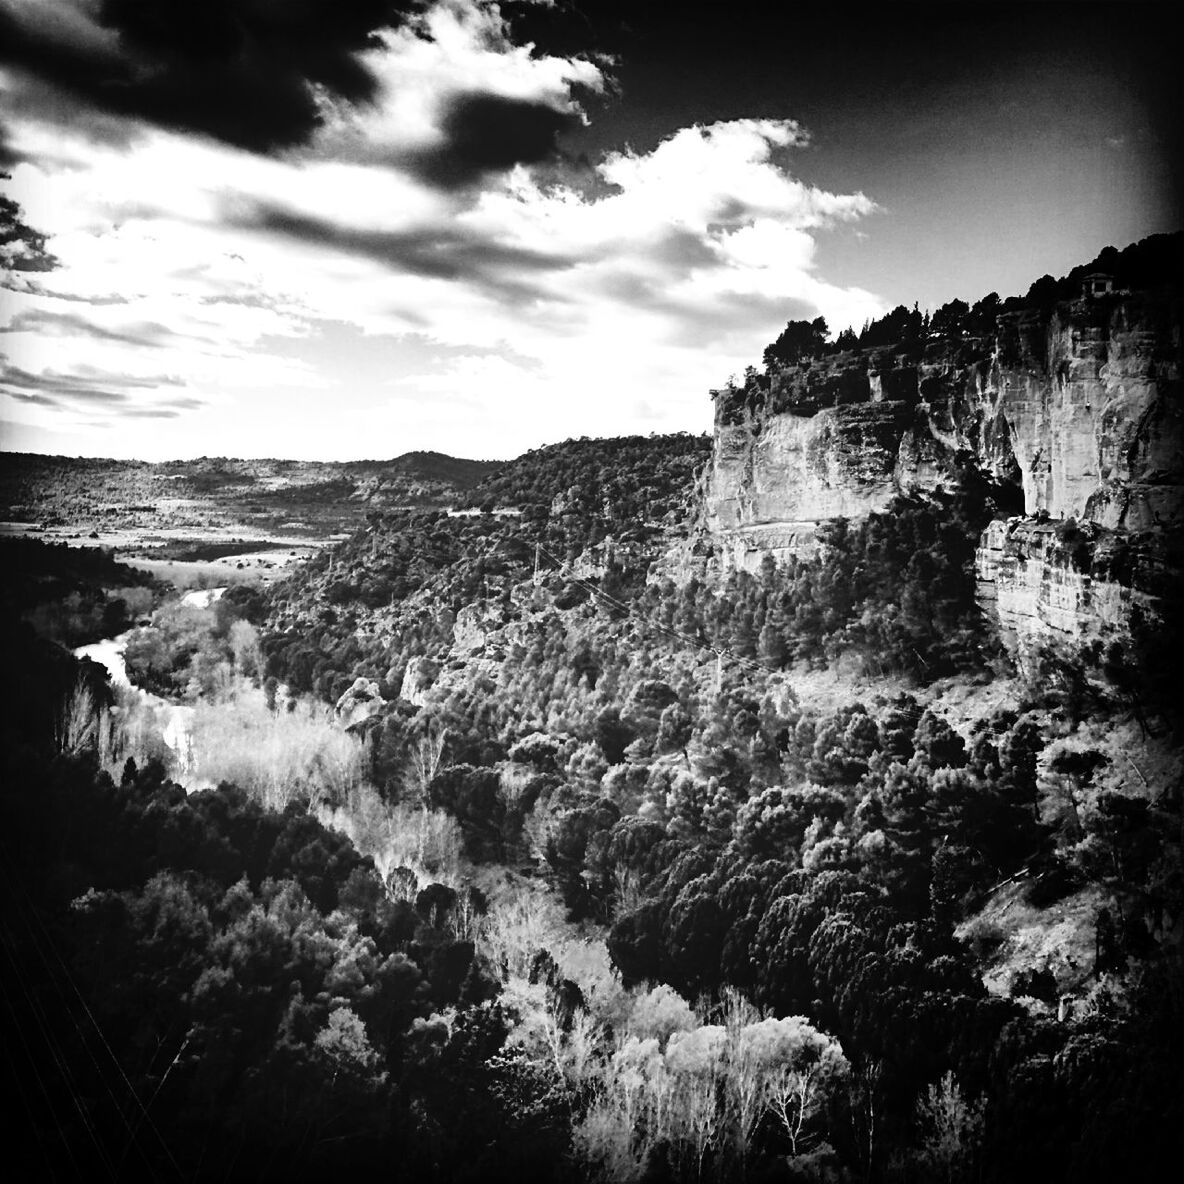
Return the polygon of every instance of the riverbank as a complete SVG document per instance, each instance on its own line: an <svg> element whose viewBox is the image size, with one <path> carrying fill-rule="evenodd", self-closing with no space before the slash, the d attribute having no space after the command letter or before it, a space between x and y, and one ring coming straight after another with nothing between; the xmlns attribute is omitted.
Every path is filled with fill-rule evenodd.
<svg viewBox="0 0 1184 1184"><path fill-rule="evenodd" d="M112 709L117 721L128 732L157 734L170 755L171 776L189 792L203 787L209 782L200 782L196 775L193 738L195 708L191 705L172 702L136 686L130 681L125 658L127 643L132 631L128 631L116 636L73 649L74 657L93 661L104 667L116 692L116 704Z"/></svg>

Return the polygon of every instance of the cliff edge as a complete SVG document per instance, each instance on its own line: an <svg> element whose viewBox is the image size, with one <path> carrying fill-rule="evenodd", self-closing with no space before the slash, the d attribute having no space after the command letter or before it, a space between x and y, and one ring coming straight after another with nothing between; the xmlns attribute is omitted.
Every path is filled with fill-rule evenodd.
<svg viewBox="0 0 1184 1184"><path fill-rule="evenodd" d="M1010 300L994 319L994 332L921 333L902 343L843 350L748 372L744 384L715 392L715 444L705 480L701 522L719 565L755 570L766 553L779 560L811 552L818 524L839 517L856 519L887 510L895 497L952 487L968 464L992 485L1004 515L989 524L981 536L976 563L980 602L997 615L1005 642L1022 668L1031 674L1036 654L1062 642L1088 648L1100 664L1108 648L1128 642L1133 619L1154 623L1168 608L1184 511L1184 294L1176 281L1135 289L1118 287L1110 275L1092 273L1080 281L1079 294L1038 307Z"/></svg>

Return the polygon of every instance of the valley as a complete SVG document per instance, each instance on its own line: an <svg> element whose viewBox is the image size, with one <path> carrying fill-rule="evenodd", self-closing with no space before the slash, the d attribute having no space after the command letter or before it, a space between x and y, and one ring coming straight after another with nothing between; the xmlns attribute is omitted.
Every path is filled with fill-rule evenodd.
<svg viewBox="0 0 1184 1184"><path fill-rule="evenodd" d="M568 440L490 467L443 457L374 469L221 461L159 467L17 456L5 487L12 522L3 656L26 692L4 725L10 865L55 938L171 1145L204 1157L208 1178L317 1179L399 1163L412 1179L907 1181L1107 1180L1169 1155L1180 1088L1182 722L1173 680L1180 663L1181 289L1150 267L1180 256L1179 237L1114 253L1123 290L1083 305L1078 276L924 318L902 307L833 343L794 321L743 381L715 395L715 432ZM168 1157L132 1137L149 1169ZM61 984L49 963L37 971L47 995ZM1017 324L1027 345L1006 368Z"/></svg>

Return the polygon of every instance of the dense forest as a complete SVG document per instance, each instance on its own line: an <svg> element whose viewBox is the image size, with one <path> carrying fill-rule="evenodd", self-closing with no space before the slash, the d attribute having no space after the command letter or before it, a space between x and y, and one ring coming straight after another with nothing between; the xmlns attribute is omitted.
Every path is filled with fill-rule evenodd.
<svg viewBox="0 0 1184 1184"><path fill-rule="evenodd" d="M974 592L974 548L986 522L1011 510L1007 494L964 465L944 492L899 497L885 512L825 525L812 552L753 571L723 570L685 546L710 440L680 435L569 441L508 462L445 509L372 512L366 526L267 588L235 587L207 603L179 604L107 557L24 544L4 628L5 682L26 692L4 720L2 794L5 1072L25 1105L18 1153L57 1179L317 1180L392 1170L414 1180L1089 1181L1155 1178L1184 1151L1180 716L1168 682L1139 677L1141 654L1098 655L1113 677L1089 682L1051 653L1036 678L1020 679ZM60 648L119 631L132 682L194 713L185 758L168 745L150 704ZM792 322L765 364L811 346ZM1116 252L1110 271L1139 265Z"/></svg>

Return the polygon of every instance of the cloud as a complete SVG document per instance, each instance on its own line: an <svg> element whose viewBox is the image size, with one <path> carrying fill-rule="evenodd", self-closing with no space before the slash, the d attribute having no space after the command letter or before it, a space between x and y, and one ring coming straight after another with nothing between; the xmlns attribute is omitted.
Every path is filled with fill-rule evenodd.
<svg viewBox="0 0 1184 1184"><path fill-rule="evenodd" d="M792 166L810 137L793 119L736 120L676 129L647 153L622 149L580 170L552 166L580 112L578 95L608 85L597 63L549 56L513 43L497 10L474 0L439 0L397 30L384 30L357 56L376 81L367 103L322 94L321 122L301 150L270 154L140 123L128 144L58 119L56 110L23 109L12 122L13 190L62 264L51 276L11 281L0 323L16 374L0 386L29 418L55 430L50 400L88 400L120 424L120 443L132 456L226 451L226 425L234 424L236 452L346 457L386 439L392 455L418 446L502 457L562 436L635 431L643 407L646 429L707 426L711 410L706 391L755 360L790 318L824 316L835 329L883 311L874 294L829 283L818 267L816 248L830 228L869 217L879 207L862 193L831 193L797 180ZM162 376L178 376L193 404L169 402ZM6 97L27 86L0 75Z"/></svg>
<svg viewBox="0 0 1184 1184"><path fill-rule="evenodd" d="M83 303L96 306L128 304L128 298L117 293L109 293L105 295L82 295L50 287L32 280L27 275L19 275L0 282L0 289L71 303Z"/></svg>
<svg viewBox="0 0 1184 1184"><path fill-rule="evenodd" d="M362 104L374 97L378 81L359 54L376 44L375 31L403 23L412 5L394 0L303 0L299 3L259 3L255 0L101 0L96 4L72 0L49 6L39 0L3 0L0 11L0 59L103 111L178 130L208 134L223 142L256 151L270 151L306 142L322 121L322 98Z"/></svg>
<svg viewBox="0 0 1184 1184"><path fill-rule="evenodd" d="M184 381L175 376L161 374L148 376L105 372L89 366L80 366L71 373L49 368L35 373L5 361L0 363L0 388L19 400L49 405L64 398L76 403L119 405L129 402L129 391L155 390L163 386L169 387L184 386Z"/></svg>
<svg viewBox="0 0 1184 1184"><path fill-rule="evenodd" d="M560 110L546 103L490 93L472 92L448 97L440 125L442 143L408 154L401 163L424 181L444 189L466 188L492 173L504 172L518 164L539 164L559 157L559 137L578 128L581 120L574 110Z"/></svg>
<svg viewBox="0 0 1184 1184"><path fill-rule="evenodd" d="M318 247L354 254L406 274L434 279L460 280L503 296L531 296L539 293L514 275L571 268L577 260L564 254L499 242L455 221L412 228L404 231L369 229L346 226L327 218L312 218L272 204L261 204L234 219L239 227L270 232Z"/></svg>
<svg viewBox="0 0 1184 1184"><path fill-rule="evenodd" d="M204 406L204 401L199 399L181 399L179 400L168 400L151 407L138 407L125 410L120 413L125 417L133 419L174 419L179 418L186 412L196 410Z"/></svg>
<svg viewBox="0 0 1184 1184"><path fill-rule="evenodd" d="M7 334L27 332L56 337L90 337L99 340L146 348L159 348L172 335L166 326L157 323L141 322L125 329L111 329L95 323L76 313L50 311L46 309L30 309L18 313L7 326L0 327L0 334Z"/></svg>
<svg viewBox="0 0 1184 1184"><path fill-rule="evenodd" d="M537 53L531 45L515 44L498 5L481 0L438 0L399 29L378 34L379 46L361 56L378 81L374 102L363 105L326 102L323 125L310 141L307 153L317 158L380 165L400 170L420 183L448 192L466 190L517 165L537 165L562 159L561 139L586 121L578 97L605 92L609 82L599 66L579 55L560 57Z"/></svg>
<svg viewBox="0 0 1184 1184"><path fill-rule="evenodd" d="M557 158L560 138L583 121L572 89L603 90L601 69L584 59L533 57L529 47L515 47L497 5L486 0L445 0L427 5L411 0L303 0L299 3L260 3L254 0L97 0L65 0L55 9L37 0L0 0L0 59L26 80L9 99L18 113L62 107L61 115L100 139L129 141L133 131L117 121L130 119L176 131L205 134L228 145L263 154L306 148L325 158L382 161L445 190L468 188L490 174ZM19 151L6 148L6 156L18 161Z"/></svg>

